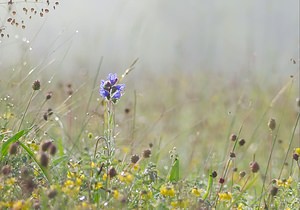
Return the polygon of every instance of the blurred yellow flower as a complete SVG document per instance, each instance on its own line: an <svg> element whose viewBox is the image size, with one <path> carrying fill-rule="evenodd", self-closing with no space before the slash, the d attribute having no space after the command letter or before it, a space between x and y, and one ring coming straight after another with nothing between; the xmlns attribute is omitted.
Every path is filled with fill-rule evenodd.
<svg viewBox="0 0 300 210"><path fill-rule="evenodd" d="M293 180L292 177L287 178L289 179L285 179L279 180L281 179L276 179L276 183L278 187L284 187L288 188L291 184Z"/></svg>
<svg viewBox="0 0 300 210"><path fill-rule="evenodd" d="M168 196L172 197L175 196L175 190L173 186L166 185L168 186L162 185L160 189L160 194L164 196Z"/></svg>
<svg viewBox="0 0 300 210"><path fill-rule="evenodd" d="M148 190L142 190L141 193L141 199L145 199L144 200L152 198L152 191Z"/></svg>
<svg viewBox="0 0 300 210"><path fill-rule="evenodd" d="M13 177L11 178L10 178L5 181L6 185L14 185L16 183L16 179Z"/></svg>
<svg viewBox="0 0 300 210"><path fill-rule="evenodd" d="M171 206L176 209L186 209L189 205L189 204L187 200L178 199L177 201L173 201L171 202Z"/></svg>
<svg viewBox="0 0 300 210"><path fill-rule="evenodd" d="M125 182L125 183L129 184L133 181L133 177L130 173L126 172L121 172L120 176L119 174L118 177L121 182Z"/></svg>
<svg viewBox="0 0 300 210"><path fill-rule="evenodd" d="M113 196L115 199L119 199L120 198L120 194L118 190L114 190L113 192Z"/></svg>
<svg viewBox="0 0 300 210"><path fill-rule="evenodd" d="M196 188L198 187L194 187L191 191L191 192L194 196L199 197L201 194L203 190L201 189Z"/></svg>
<svg viewBox="0 0 300 210"><path fill-rule="evenodd" d="M101 189L103 186L104 185L100 182L96 182L98 183L95 183L95 190Z"/></svg>
<svg viewBox="0 0 300 210"><path fill-rule="evenodd" d="M229 192L225 192L223 193L218 193L220 201L230 201L232 198L232 194Z"/></svg>
<svg viewBox="0 0 300 210"><path fill-rule="evenodd" d="M294 153L298 155L299 157L300 155L300 148L295 148L294 151Z"/></svg>

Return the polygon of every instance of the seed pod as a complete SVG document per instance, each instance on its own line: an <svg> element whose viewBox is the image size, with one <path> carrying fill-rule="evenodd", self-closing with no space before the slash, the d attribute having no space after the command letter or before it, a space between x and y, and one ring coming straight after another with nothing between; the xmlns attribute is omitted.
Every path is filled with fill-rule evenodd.
<svg viewBox="0 0 300 210"><path fill-rule="evenodd" d="M139 161L139 156L137 155L132 155L131 158L131 163L135 164L136 163Z"/></svg>
<svg viewBox="0 0 300 210"><path fill-rule="evenodd" d="M47 154L43 152L42 154L41 152L40 158L40 162L42 166L47 167L49 162L49 159Z"/></svg>
<svg viewBox="0 0 300 210"><path fill-rule="evenodd" d="M34 91L35 89L35 91L40 89L40 85L41 87L40 82L41 81L37 80L33 82L32 87Z"/></svg>
<svg viewBox="0 0 300 210"><path fill-rule="evenodd" d="M235 134L231 134L230 139L232 141L236 141L237 137L237 135Z"/></svg>
<svg viewBox="0 0 300 210"><path fill-rule="evenodd" d="M151 155L151 150L149 149L147 149L143 151L143 157L145 158L149 158Z"/></svg>
<svg viewBox="0 0 300 210"><path fill-rule="evenodd" d="M108 172L109 177L112 178L116 176L117 174L117 172L114 167L111 167Z"/></svg>
<svg viewBox="0 0 300 210"><path fill-rule="evenodd" d="M10 155L15 155L17 152L18 147L18 143L16 142L12 144L11 143L9 151Z"/></svg>
<svg viewBox="0 0 300 210"><path fill-rule="evenodd" d="M268 123L268 128L269 126L270 130L274 130L276 127L276 122L274 118L271 118Z"/></svg>
<svg viewBox="0 0 300 210"><path fill-rule="evenodd" d="M252 172L254 173L258 172L260 168L259 164L255 161L254 161L249 164L249 165Z"/></svg>

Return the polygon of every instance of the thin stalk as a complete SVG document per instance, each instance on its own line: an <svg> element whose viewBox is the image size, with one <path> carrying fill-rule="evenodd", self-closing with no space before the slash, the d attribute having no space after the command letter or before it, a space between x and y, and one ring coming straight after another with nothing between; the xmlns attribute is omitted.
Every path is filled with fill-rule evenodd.
<svg viewBox="0 0 300 210"><path fill-rule="evenodd" d="M22 124L24 120L26 114L28 110L30 104L32 100L35 90L32 91L32 92L29 100L24 113L22 116L22 118L19 126L17 131L20 131Z"/></svg>

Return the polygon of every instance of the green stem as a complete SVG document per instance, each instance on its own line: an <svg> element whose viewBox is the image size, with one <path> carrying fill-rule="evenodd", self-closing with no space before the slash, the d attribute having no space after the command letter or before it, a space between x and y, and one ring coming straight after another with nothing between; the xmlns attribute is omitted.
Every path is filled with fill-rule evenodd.
<svg viewBox="0 0 300 210"><path fill-rule="evenodd" d="M29 100L24 113L22 116L22 117L19 127L17 131L20 131L22 124L24 120L26 114L28 110L29 106L31 102L35 91L33 90L32 92Z"/></svg>

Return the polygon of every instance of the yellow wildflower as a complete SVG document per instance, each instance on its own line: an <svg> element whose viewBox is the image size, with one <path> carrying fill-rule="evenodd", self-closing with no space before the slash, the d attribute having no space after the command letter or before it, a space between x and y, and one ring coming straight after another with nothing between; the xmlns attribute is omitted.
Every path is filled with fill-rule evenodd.
<svg viewBox="0 0 300 210"><path fill-rule="evenodd" d="M27 200L26 202L23 200L17 200L19 201L15 201L12 205L12 210L29 210L30 208L30 200Z"/></svg>
<svg viewBox="0 0 300 210"><path fill-rule="evenodd" d="M300 155L300 146L299 148L295 148L294 151L294 153L298 155L299 157Z"/></svg>
<svg viewBox="0 0 300 210"><path fill-rule="evenodd" d="M140 167L139 168L139 164L133 164L132 168L134 171L138 171Z"/></svg>
<svg viewBox="0 0 300 210"><path fill-rule="evenodd" d="M198 189L197 187L194 187L191 192L194 196L199 197L201 195L202 191L202 189Z"/></svg>
<svg viewBox="0 0 300 210"><path fill-rule="evenodd" d="M100 182L96 182L98 183L95 183L95 190L101 189L103 186L104 185Z"/></svg>
<svg viewBox="0 0 300 210"><path fill-rule="evenodd" d="M105 182L107 179L107 175L108 174L104 173L102 178Z"/></svg>
<svg viewBox="0 0 300 210"><path fill-rule="evenodd" d="M126 172L121 172L120 176L119 174L118 177L121 182L125 182L125 183L129 184L133 181L133 177L130 173Z"/></svg>
<svg viewBox="0 0 300 210"><path fill-rule="evenodd" d="M220 201L230 201L232 198L232 194L229 192L225 192L223 193L218 193Z"/></svg>
<svg viewBox="0 0 300 210"><path fill-rule="evenodd" d="M160 194L164 196L168 196L172 197L175 196L175 190L173 186L169 186L168 184L168 186L162 185L160 189Z"/></svg>
<svg viewBox="0 0 300 210"><path fill-rule="evenodd" d="M12 178L7 179L5 183L7 184L5 185L14 185L16 182L16 178L12 177Z"/></svg>
<svg viewBox="0 0 300 210"><path fill-rule="evenodd" d="M289 179L282 179L284 180L276 179L276 183L278 187L283 187L288 188L291 184L293 180L292 177L287 178Z"/></svg>
<svg viewBox="0 0 300 210"><path fill-rule="evenodd" d="M239 203L237 209L238 210L243 210L244 205L241 203Z"/></svg>
<svg viewBox="0 0 300 210"><path fill-rule="evenodd" d="M152 191L148 190L142 190L141 193L141 199L145 199L144 200L152 198Z"/></svg>
<svg viewBox="0 0 300 210"><path fill-rule="evenodd" d="M120 194L118 190L114 190L113 192L113 196L115 199L119 199L120 198Z"/></svg>
<svg viewBox="0 0 300 210"><path fill-rule="evenodd" d="M178 208L181 209L185 209L187 208L189 203L188 202L187 200L178 199L177 201L172 201L171 204L172 207L178 209Z"/></svg>

